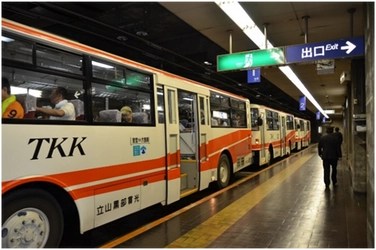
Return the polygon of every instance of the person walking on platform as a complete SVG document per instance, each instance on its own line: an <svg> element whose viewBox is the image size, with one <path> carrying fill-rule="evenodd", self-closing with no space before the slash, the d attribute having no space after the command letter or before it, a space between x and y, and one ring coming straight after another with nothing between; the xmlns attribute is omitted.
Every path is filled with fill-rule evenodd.
<svg viewBox="0 0 376 250"><path fill-rule="evenodd" d="M332 173L331 177L334 187L337 183L337 164L339 159L340 161L342 157L341 146L335 134L333 134L333 127L328 127L326 131L327 135L322 136L319 141L318 146L318 155L322 158L323 162L324 174L324 182L327 189L330 184L330 166L332 166Z"/></svg>
<svg viewBox="0 0 376 250"><path fill-rule="evenodd" d="M340 146L342 144L343 140L343 136L341 132L339 132L339 127L336 127L335 129L335 133L333 133L337 136Z"/></svg>

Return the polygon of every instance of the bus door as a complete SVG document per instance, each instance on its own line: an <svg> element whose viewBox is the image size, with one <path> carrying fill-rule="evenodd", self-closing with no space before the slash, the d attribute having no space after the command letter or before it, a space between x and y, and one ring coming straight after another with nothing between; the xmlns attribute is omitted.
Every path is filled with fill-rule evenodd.
<svg viewBox="0 0 376 250"><path fill-rule="evenodd" d="M307 134L308 132L307 127L307 123L308 122L304 121L304 130L302 138L303 137L302 141L303 139L303 145L305 148L308 144L307 143Z"/></svg>
<svg viewBox="0 0 376 250"><path fill-rule="evenodd" d="M198 156L199 162L199 180L200 184L199 189L202 190L208 187L211 181L211 175L209 157L208 153L209 135L211 132L210 124L209 123L211 117L209 107L209 96L198 95L199 113L200 117L199 132L199 152Z"/></svg>
<svg viewBox="0 0 376 250"><path fill-rule="evenodd" d="M166 175L167 183L167 204L172 203L180 199L180 173L181 175L180 166L180 152L179 131L178 108L177 90L173 88L166 87L164 91L164 97L166 106L165 109L166 144L166 165L167 171Z"/></svg>
<svg viewBox="0 0 376 250"><path fill-rule="evenodd" d="M282 118L281 127L281 136L280 136L282 151L282 155L280 156L285 156L286 154L286 125L285 116L280 117Z"/></svg>
<svg viewBox="0 0 376 250"><path fill-rule="evenodd" d="M267 127L265 112L261 112L260 110L260 116L263 121L262 125L260 127L260 143L261 147L260 152L260 162L265 162L266 160L265 142L265 136L266 130L268 126Z"/></svg>
<svg viewBox="0 0 376 250"><path fill-rule="evenodd" d="M199 107L197 94L196 94L183 90L178 89L178 94L179 116L179 121L181 125L179 136L180 146L180 167L181 171L180 176L180 198L181 198L190 194L198 191L199 171L200 156L199 147L200 143L199 136L201 122L200 121L201 114Z"/></svg>

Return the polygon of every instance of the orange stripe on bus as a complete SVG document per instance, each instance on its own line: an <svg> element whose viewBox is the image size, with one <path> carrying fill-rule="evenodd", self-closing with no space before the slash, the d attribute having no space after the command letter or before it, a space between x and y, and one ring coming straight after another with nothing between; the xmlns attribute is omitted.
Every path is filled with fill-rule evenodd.
<svg viewBox="0 0 376 250"><path fill-rule="evenodd" d="M180 150L179 152L169 153L167 156L167 165L170 166L176 166L180 161Z"/></svg>
<svg viewBox="0 0 376 250"><path fill-rule="evenodd" d="M44 180L58 185L64 188L76 185L103 180L120 176L126 175L133 174L144 171L151 171L154 169L160 168L165 166L165 159L163 156L162 158L131 163L121 164L112 166L108 166L91 169L55 174L47 176L44 176ZM26 179L15 180L4 182L2 184L2 193L4 193L12 187L17 186L14 184L9 184L17 181L17 185L29 182L34 178L24 178Z"/></svg>
<svg viewBox="0 0 376 250"><path fill-rule="evenodd" d="M180 178L181 171L180 168L173 168L169 170L168 173L168 179L169 181L175 179Z"/></svg>
<svg viewBox="0 0 376 250"><path fill-rule="evenodd" d="M111 183L111 186L108 186L108 184L104 185L97 185L92 188L89 189L91 190L95 190L95 195L100 194L107 193L115 191L138 186L145 184L142 182L147 181L148 185L152 183L158 182L164 180L165 172L166 171L160 171L160 172L149 175L142 176L142 178L139 177L135 178L130 178L125 182L122 180L114 182ZM78 195L85 193L85 191L83 190L79 190L73 192L80 197L77 198L83 198Z"/></svg>

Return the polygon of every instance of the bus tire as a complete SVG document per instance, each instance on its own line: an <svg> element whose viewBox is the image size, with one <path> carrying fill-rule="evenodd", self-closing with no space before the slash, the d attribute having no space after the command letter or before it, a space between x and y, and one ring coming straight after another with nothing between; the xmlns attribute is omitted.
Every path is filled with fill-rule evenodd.
<svg viewBox="0 0 376 250"><path fill-rule="evenodd" d="M219 160L219 162L217 172L217 182L219 189L221 189L226 187L229 185L231 177L231 171L230 162L226 154L222 154Z"/></svg>
<svg viewBox="0 0 376 250"><path fill-rule="evenodd" d="M63 220L63 215L60 207L58 203L50 194L43 190L34 188L30 188L16 191L3 197L2 204L3 209L2 214L2 247L12 248L16 247L29 248L58 248L63 234L63 229L64 225Z"/></svg>
<svg viewBox="0 0 376 250"><path fill-rule="evenodd" d="M268 166L270 166L273 162L273 149L270 145L268 152L267 165Z"/></svg>

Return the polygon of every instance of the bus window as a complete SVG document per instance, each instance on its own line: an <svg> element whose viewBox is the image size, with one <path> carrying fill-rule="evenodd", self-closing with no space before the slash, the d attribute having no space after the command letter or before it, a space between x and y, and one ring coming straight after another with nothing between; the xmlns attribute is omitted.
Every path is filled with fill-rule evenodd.
<svg viewBox="0 0 376 250"><path fill-rule="evenodd" d="M269 130L273 130L273 119L272 112L268 110L266 110L266 117L267 129Z"/></svg>
<svg viewBox="0 0 376 250"><path fill-rule="evenodd" d="M23 41L17 38L8 35L3 33L2 36L3 36L2 45L2 58L13 60L20 62L32 64L33 62L32 51L33 53L32 47L33 47L32 43L31 43L27 41ZM8 78L9 81L13 78Z"/></svg>
<svg viewBox="0 0 376 250"><path fill-rule="evenodd" d="M287 130L293 130L294 128L294 120L293 116L287 115L286 118L287 116L286 124Z"/></svg>
<svg viewBox="0 0 376 250"><path fill-rule="evenodd" d="M158 108L157 106L158 112L158 123L163 124L164 124L165 117L164 112L164 97L163 90L162 88L158 88L157 91L157 102Z"/></svg>
<svg viewBox="0 0 376 250"><path fill-rule="evenodd" d="M123 86L125 85L125 71L124 67L112 64L111 63L102 61L98 59L94 58L92 62L92 73L94 78L102 79L105 80L113 82L114 85L118 85Z"/></svg>
<svg viewBox="0 0 376 250"><path fill-rule="evenodd" d="M92 93L93 97L93 113L94 121L99 122L119 122L128 123L126 116L132 116L129 123L136 124L144 124L151 123L149 115L151 106L151 98L150 93L142 92L136 90L132 90L114 86L110 85L106 85L95 83L93 83L93 89ZM104 110L117 110L122 113L119 121L118 112L112 113L115 117L111 116L107 118L100 117L100 113Z"/></svg>
<svg viewBox="0 0 376 250"><path fill-rule="evenodd" d="M176 104L175 97L176 92L172 90L168 90L168 108L169 106L168 112L169 116L168 117L169 124L175 124L177 123L176 110Z"/></svg>
<svg viewBox="0 0 376 250"><path fill-rule="evenodd" d="M259 110L256 108L251 108L251 122L252 130L259 130L258 120L259 114Z"/></svg>
<svg viewBox="0 0 376 250"><path fill-rule="evenodd" d="M82 62L83 56L77 55L67 52L39 45L38 45L36 49L36 57L37 65L47 68L64 72L71 73L79 75L82 75Z"/></svg>
<svg viewBox="0 0 376 250"><path fill-rule="evenodd" d="M53 90L57 87L64 87L67 91L66 102L74 102L73 107L78 109L73 112L76 114L76 120L84 119L84 110L81 104L83 97L82 90L83 84L81 80L74 79L51 74L46 75L42 73L4 66L2 68L2 75L8 79L11 85L11 94L16 96L16 97L23 106L26 116L23 118L38 119L49 119L51 117L41 112L36 112L36 107L54 108L55 104L51 103L50 96ZM23 96L33 96L36 98L28 98ZM30 100L35 103L31 105ZM80 100L79 104L76 100ZM79 115L81 118L77 118Z"/></svg>
<svg viewBox="0 0 376 250"><path fill-rule="evenodd" d="M204 104L204 98L202 97L199 98L200 106L200 118L201 124L205 125L206 123L205 119Z"/></svg>
<svg viewBox="0 0 376 250"><path fill-rule="evenodd" d="M193 129L194 129L195 119L196 115L195 108L197 108L194 102L196 100L195 99L194 95L188 92L182 90L178 90L178 100L179 116L179 120L181 128L182 131L188 132Z"/></svg>
<svg viewBox="0 0 376 250"><path fill-rule="evenodd" d="M277 112L272 112L273 114L273 130L279 130L279 116Z"/></svg>

